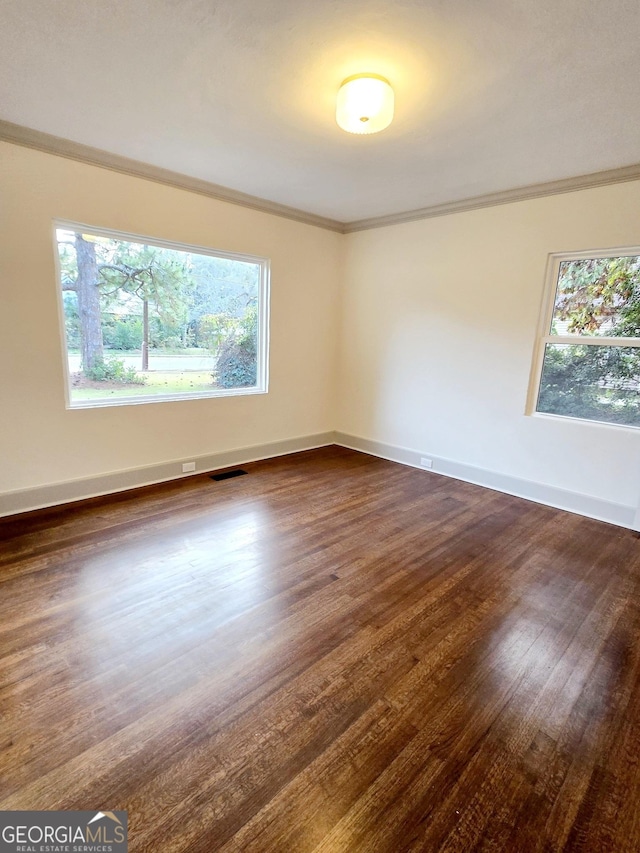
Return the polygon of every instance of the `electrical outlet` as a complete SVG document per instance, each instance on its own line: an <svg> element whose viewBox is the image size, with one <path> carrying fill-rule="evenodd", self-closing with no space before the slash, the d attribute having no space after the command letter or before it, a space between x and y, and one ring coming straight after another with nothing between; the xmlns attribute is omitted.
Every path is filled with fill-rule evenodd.
<svg viewBox="0 0 640 853"><path fill-rule="evenodd" d="M420 460L420 466L424 468L431 469L433 466L433 460L429 458L421 457Z"/></svg>
<svg viewBox="0 0 640 853"><path fill-rule="evenodd" d="M186 462L182 464L182 472L185 473L190 472L194 472L196 468L196 463L194 462Z"/></svg>

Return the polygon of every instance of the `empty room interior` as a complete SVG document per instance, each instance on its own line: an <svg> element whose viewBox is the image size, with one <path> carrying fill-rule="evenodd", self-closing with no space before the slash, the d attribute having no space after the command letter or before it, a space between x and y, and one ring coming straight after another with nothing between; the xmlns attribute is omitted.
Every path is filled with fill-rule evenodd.
<svg viewBox="0 0 640 853"><path fill-rule="evenodd" d="M640 843L640 6L625 0L518 3L511 0L315 0L0 1L0 850L207 853L638 852Z"/></svg>

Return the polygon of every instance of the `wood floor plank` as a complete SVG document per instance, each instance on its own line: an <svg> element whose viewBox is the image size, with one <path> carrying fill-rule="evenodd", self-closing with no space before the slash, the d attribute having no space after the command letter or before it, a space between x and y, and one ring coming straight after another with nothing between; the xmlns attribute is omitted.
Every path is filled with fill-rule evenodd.
<svg viewBox="0 0 640 853"><path fill-rule="evenodd" d="M640 541L629 531L341 448L331 447L245 465L250 476L217 482L203 476L0 521L0 809L128 809L130 850L140 853L371 853L637 851L640 845Z"/></svg>

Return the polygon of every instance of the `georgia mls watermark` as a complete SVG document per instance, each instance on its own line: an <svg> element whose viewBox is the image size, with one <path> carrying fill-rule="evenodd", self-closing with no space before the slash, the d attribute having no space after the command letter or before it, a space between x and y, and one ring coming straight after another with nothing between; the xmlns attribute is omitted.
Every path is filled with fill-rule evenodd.
<svg viewBox="0 0 640 853"><path fill-rule="evenodd" d="M127 853L127 811L5 811L0 813L0 853Z"/></svg>

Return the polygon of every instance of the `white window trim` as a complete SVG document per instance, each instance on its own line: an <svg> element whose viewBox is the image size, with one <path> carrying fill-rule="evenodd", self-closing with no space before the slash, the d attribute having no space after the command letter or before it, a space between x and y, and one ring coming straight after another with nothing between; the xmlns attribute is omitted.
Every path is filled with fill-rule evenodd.
<svg viewBox="0 0 640 853"><path fill-rule="evenodd" d="M640 246L627 246L602 249L550 254L547 260L544 286L529 384L525 414L537 418L567 421L594 426L637 431L640 427L626 424L617 424L589 419L541 412L536 411L544 360L545 348L547 344L559 344L628 347L640 347L640 338L569 335L550 335L560 264L566 261L640 256Z"/></svg>
<svg viewBox="0 0 640 853"><path fill-rule="evenodd" d="M52 225L52 240L55 264L59 330L62 344L62 356L64 377L65 407L69 410L87 409L155 403L160 403L227 397L259 395L268 393L269 373L270 264L269 259L259 256L231 252L200 245L183 243L135 233L115 230L64 219L54 219ZM86 401L72 401L68 351L59 253L56 229L67 229L130 242L139 242L147 245L255 264L260 270L258 305L257 379L255 387L231 389L214 389L210 391L170 394L130 396L125 398L101 399Z"/></svg>

